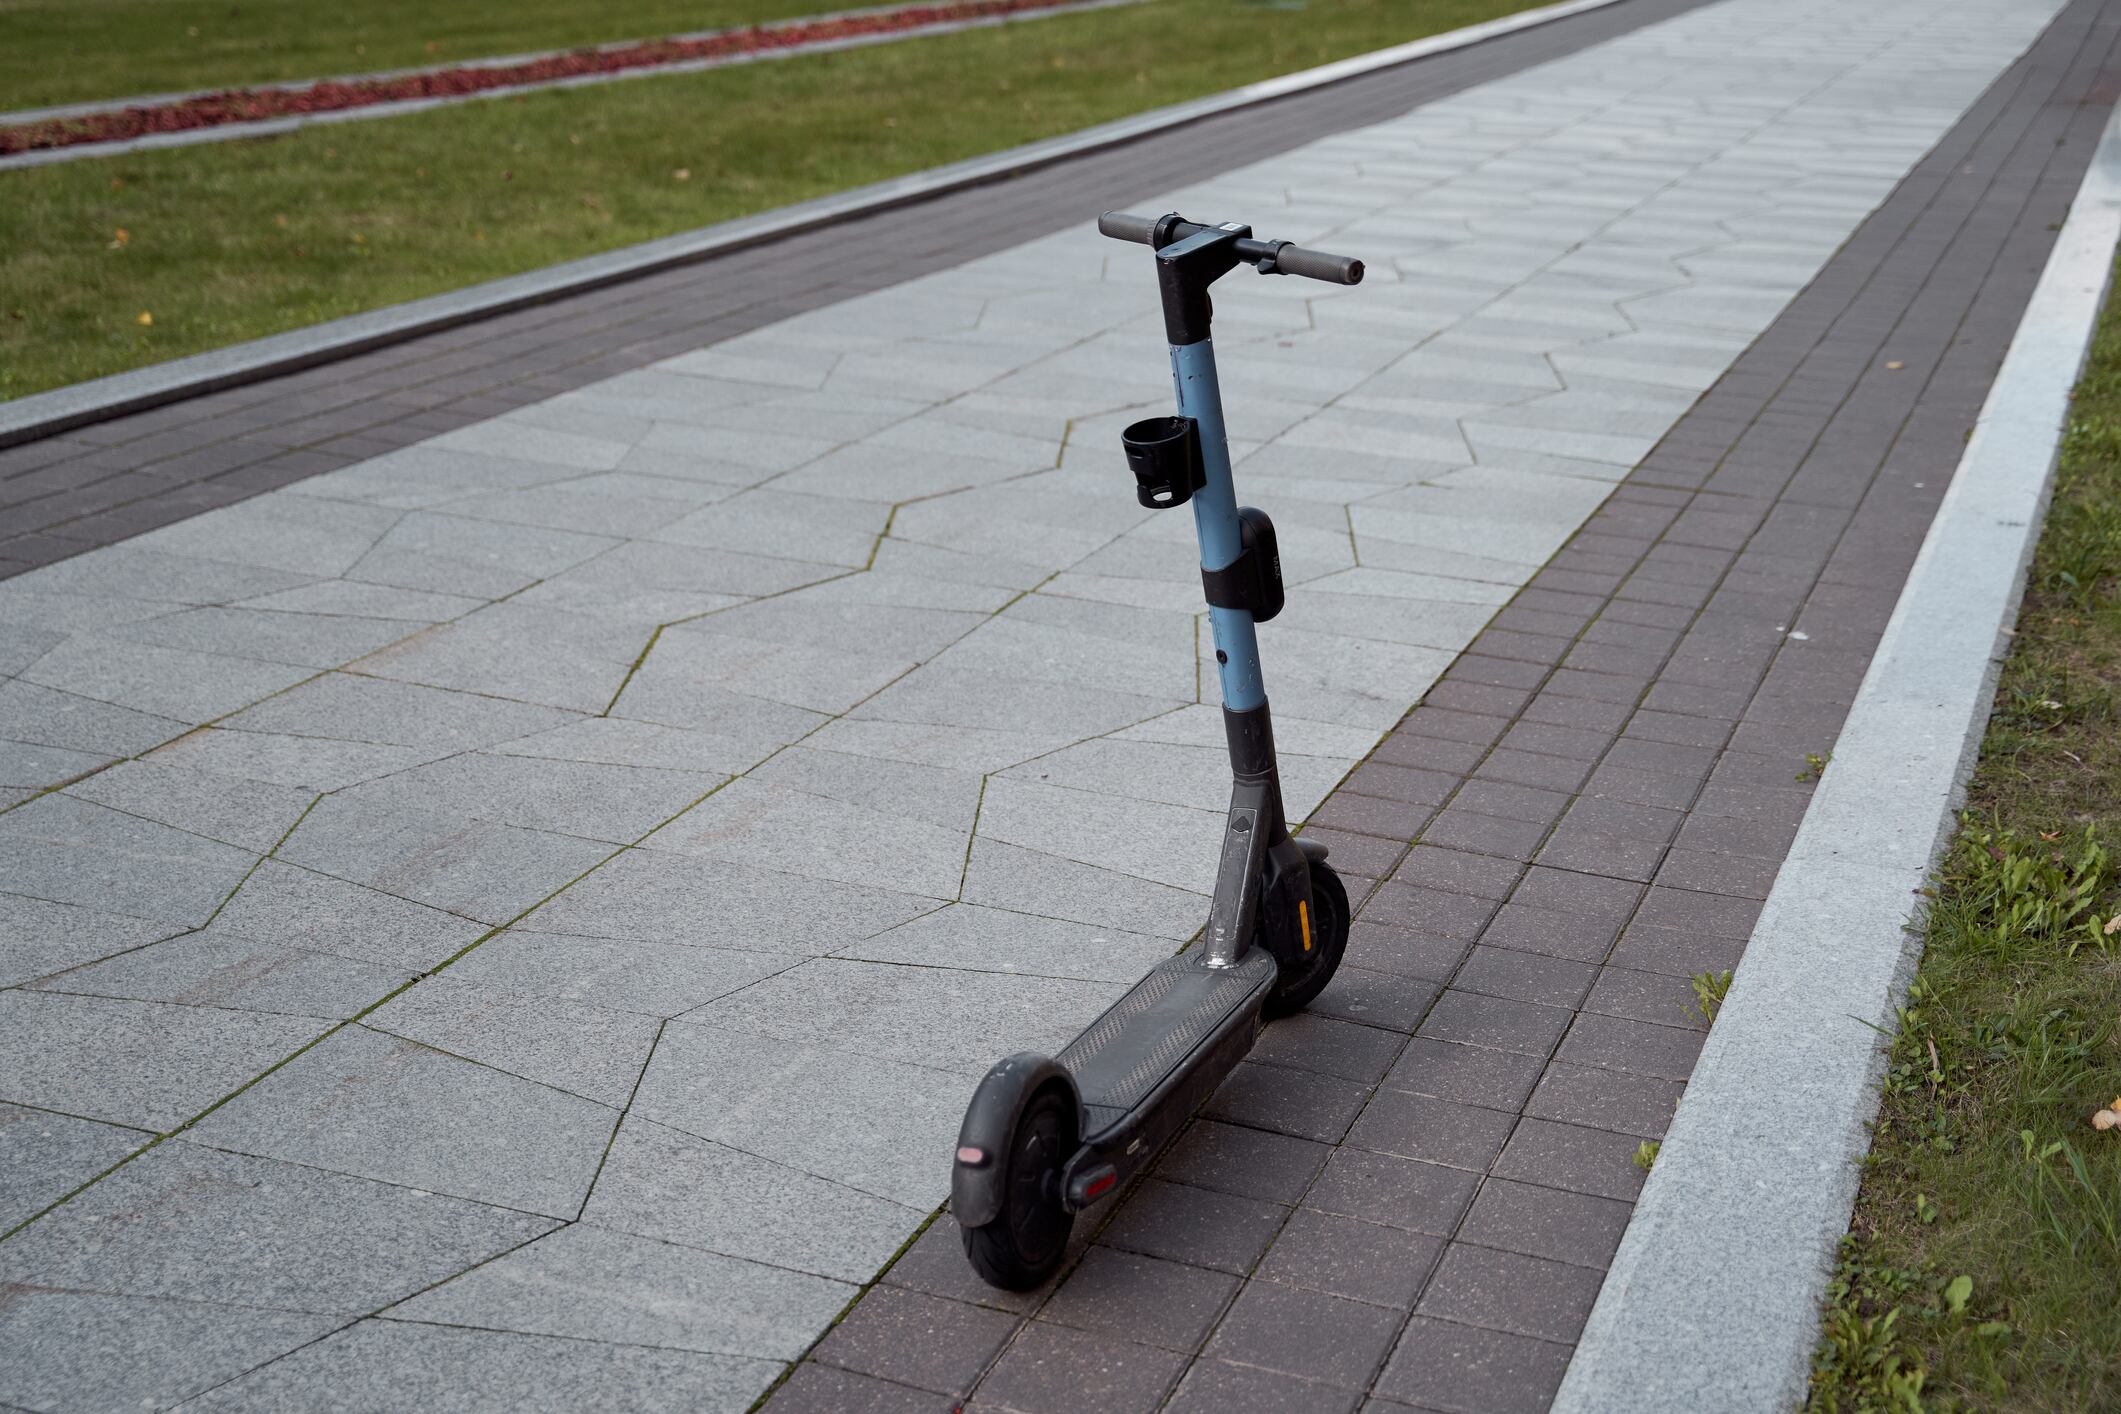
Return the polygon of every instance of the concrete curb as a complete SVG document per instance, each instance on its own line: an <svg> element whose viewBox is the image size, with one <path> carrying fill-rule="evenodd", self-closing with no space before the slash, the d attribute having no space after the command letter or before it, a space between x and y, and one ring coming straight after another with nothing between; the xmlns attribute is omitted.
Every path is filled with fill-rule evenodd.
<svg viewBox="0 0 2121 1414"><path fill-rule="evenodd" d="M1552 1407L1559 1414L1629 1411L1776 1410L1800 1406L1820 1328L1820 1302L1852 1210L1885 1058L1877 1031L1890 1032L1922 944L1909 924L1915 898L1945 845L1992 707L1994 684L2046 507L2071 388L2081 370L2121 235L2121 109L2108 125L1836 744L1833 758L1774 885Z"/></svg>
<svg viewBox="0 0 2121 1414"><path fill-rule="evenodd" d="M264 380L517 309L526 308L957 190L983 185L1216 116L1603 8L1620 0L1568 0L1554 4L985 156L977 157L806 202L439 295L0 403L0 449L192 396Z"/></svg>

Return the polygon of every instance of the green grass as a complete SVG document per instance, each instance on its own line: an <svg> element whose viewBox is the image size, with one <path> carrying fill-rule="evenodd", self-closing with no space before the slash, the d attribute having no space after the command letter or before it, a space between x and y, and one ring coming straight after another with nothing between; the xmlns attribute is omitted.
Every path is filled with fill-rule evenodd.
<svg viewBox="0 0 2121 1414"><path fill-rule="evenodd" d="M12 397L582 256L1042 137L1522 9L1530 0L1314 0L1302 11L1256 8L1226 0L1155 0L1148 4L772 63L537 94L269 138L80 161L0 174L0 397Z"/></svg>
<svg viewBox="0 0 2121 1414"><path fill-rule="evenodd" d="M468 0L373 0L347 5L298 0L0 0L0 108L9 111L146 94L308 79L653 37L851 8L840 0L609 0L590 6L571 0L510 0L505 5Z"/></svg>
<svg viewBox="0 0 2121 1414"><path fill-rule="evenodd" d="M2095 1131L2089 1117L2121 1094L2121 936L2105 931L2120 904L2109 843L2121 838L2121 593L2121 301L2105 309L2090 364L2077 392L2057 487L1959 837L1936 881L1923 960L1894 1045L1876 1137L1830 1302L1809 1404L1814 1411L1897 1410L2066 1411L2121 1408L2121 1129Z"/></svg>

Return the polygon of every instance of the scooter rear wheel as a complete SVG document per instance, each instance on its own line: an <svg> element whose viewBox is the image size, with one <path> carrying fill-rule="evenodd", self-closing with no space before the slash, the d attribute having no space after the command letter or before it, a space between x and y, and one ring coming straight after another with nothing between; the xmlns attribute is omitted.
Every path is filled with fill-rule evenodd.
<svg viewBox="0 0 2121 1414"><path fill-rule="evenodd" d="M1003 1177L1004 1207L990 1223L961 1229L966 1256L977 1273L989 1283L1011 1291L1037 1288L1059 1268L1075 1219L1061 1201L1061 1169L1077 1145L1076 1118L1068 1096L1060 1088L1048 1086L1026 1105L1010 1135Z"/></svg>
<svg viewBox="0 0 2121 1414"><path fill-rule="evenodd" d="M1319 995L1330 982L1345 953L1351 922L1351 909L1345 886L1331 867L1322 861L1309 865L1313 916L1310 925L1312 948L1294 966L1284 960L1276 985L1262 1007L1264 1017L1274 1020L1299 1012Z"/></svg>

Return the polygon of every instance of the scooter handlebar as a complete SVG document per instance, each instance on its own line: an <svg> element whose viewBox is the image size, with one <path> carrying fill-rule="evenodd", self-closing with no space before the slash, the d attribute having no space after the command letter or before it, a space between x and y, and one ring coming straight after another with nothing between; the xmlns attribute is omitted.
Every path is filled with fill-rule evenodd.
<svg viewBox="0 0 2121 1414"><path fill-rule="evenodd" d="M1300 276L1326 282L1353 286L1360 283L1365 273L1364 263L1360 259L1304 249L1291 245L1283 245L1275 255L1274 272Z"/></svg>
<svg viewBox="0 0 2121 1414"><path fill-rule="evenodd" d="M1248 238L1237 241L1237 253L1265 273L1288 274L1349 286L1362 282L1365 266L1360 259L1304 249L1287 242L1263 241ZM1154 243L1158 229L1167 217L1146 217L1117 212L1102 213L1097 226L1103 236L1145 244ZM1166 243L1182 240L1212 227L1180 219L1172 221Z"/></svg>

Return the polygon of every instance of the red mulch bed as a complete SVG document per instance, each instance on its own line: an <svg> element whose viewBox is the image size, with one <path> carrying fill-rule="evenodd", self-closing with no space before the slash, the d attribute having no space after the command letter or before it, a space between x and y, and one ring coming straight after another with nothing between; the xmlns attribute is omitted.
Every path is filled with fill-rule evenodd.
<svg viewBox="0 0 2121 1414"><path fill-rule="evenodd" d="M0 156L35 150L106 142L298 115L331 112L422 99L457 96L585 76L652 68L683 62L803 48L825 42L894 33L926 26L1057 8L1077 0L960 0L956 3L921 4L878 13L729 30L694 39L664 39L599 50L584 50L495 67L452 67L375 80L317 83L301 88L223 91L158 105L136 106L70 118L0 128Z"/></svg>

